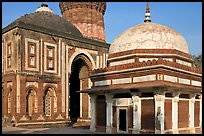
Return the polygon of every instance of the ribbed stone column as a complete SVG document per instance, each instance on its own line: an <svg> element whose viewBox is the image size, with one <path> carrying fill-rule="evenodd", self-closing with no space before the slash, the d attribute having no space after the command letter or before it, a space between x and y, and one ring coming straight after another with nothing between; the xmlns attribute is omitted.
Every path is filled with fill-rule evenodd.
<svg viewBox="0 0 204 136"><path fill-rule="evenodd" d="M155 133L164 134L164 107L165 95L163 94L156 94L154 95L155 103L155 128L156 126L155 130Z"/></svg>
<svg viewBox="0 0 204 136"><path fill-rule="evenodd" d="M97 95L92 95L94 94L90 95L91 110L91 120L90 131L96 131L96 106L95 108L96 103L96 99Z"/></svg>
<svg viewBox="0 0 204 136"><path fill-rule="evenodd" d="M191 133L195 133L194 122L194 108L195 98L195 94L190 94L189 97L190 95L189 106L189 116L190 114L189 119L189 123L190 131Z"/></svg>
<svg viewBox="0 0 204 136"><path fill-rule="evenodd" d="M135 134L139 134L141 129L141 102L140 97L135 94L132 95L133 105L133 129L132 133Z"/></svg>
<svg viewBox="0 0 204 136"><path fill-rule="evenodd" d="M112 115L113 109L112 109L113 95L111 94L107 94L105 95L106 97L106 133L112 133L112 123L113 121L112 122L113 118L113 113Z"/></svg>
<svg viewBox="0 0 204 136"><path fill-rule="evenodd" d="M173 134L178 134L178 107L179 97L180 93L179 92L175 92L173 93L172 94L173 97L172 102L172 126Z"/></svg>

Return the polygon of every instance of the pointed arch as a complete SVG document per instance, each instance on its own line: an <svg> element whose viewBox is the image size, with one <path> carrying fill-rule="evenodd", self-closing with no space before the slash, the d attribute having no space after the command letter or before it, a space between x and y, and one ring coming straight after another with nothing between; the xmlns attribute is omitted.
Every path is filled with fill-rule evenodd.
<svg viewBox="0 0 204 136"><path fill-rule="evenodd" d="M9 114L10 112L11 114L12 106L12 86L10 86L6 89L8 89L7 100L8 104L7 102L8 106L8 110L7 108Z"/></svg>
<svg viewBox="0 0 204 136"><path fill-rule="evenodd" d="M44 91L43 104L43 109L45 116L51 116L52 114L52 109L54 109L54 112L57 112L57 98L55 90L56 90L56 87L52 86L54 85L48 84L44 87Z"/></svg>
<svg viewBox="0 0 204 136"><path fill-rule="evenodd" d="M33 86L28 86L26 90L27 90L26 93L26 113L29 117L33 116L34 113L37 113L38 109L38 102L37 91L36 93L37 88L36 87L32 85Z"/></svg>
<svg viewBox="0 0 204 136"><path fill-rule="evenodd" d="M68 68L68 72L71 73L71 70L72 64L74 60L77 56L82 55L86 56L90 61L92 65L91 70L95 69L95 62L92 57L87 51L83 50L78 50L80 51L77 51L73 54L69 60Z"/></svg>

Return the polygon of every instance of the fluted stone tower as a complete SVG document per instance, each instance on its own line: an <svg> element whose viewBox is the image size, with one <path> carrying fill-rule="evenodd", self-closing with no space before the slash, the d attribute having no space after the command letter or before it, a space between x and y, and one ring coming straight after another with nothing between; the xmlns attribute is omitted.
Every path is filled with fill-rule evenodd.
<svg viewBox="0 0 204 136"><path fill-rule="evenodd" d="M83 35L83 36L88 38L93 39L100 41L105 42L104 17L105 12L106 8L106 2L59 2L59 6L61 10L62 16L62 17L66 19L71 23L76 26Z"/></svg>

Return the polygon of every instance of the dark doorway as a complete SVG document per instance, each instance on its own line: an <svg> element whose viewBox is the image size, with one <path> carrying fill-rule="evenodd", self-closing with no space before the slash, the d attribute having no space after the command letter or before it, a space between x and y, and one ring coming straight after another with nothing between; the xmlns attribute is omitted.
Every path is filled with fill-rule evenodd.
<svg viewBox="0 0 204 136"><path fill-rule="evenodd" d="M80 90L80 79L79 74L82 67L86 65L84 61L80 58L77 58L73 61L72 66L72 70L69 81L70 83L70 109L69 113L71 121L73 122L77 122L77 118L81 117L80 116L80 93L75 92Z"/></svg>
<svg viewBox="0 0 204 136"><path fill-rule="evenodd" d="M119 109L119 130L122 131L127 131L126 124L127 126L126 121L126 109Z"/></svg>

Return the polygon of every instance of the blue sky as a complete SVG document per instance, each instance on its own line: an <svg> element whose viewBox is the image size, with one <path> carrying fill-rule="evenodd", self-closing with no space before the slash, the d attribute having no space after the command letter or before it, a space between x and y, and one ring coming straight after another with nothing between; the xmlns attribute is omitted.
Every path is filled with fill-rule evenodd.
<svg viewBox="0 0 204 136"><path fill-rule="evenodd" d="M186 40L188 44L189 48L189 53L192 54L198 55L202 53L202 2L150 2L151 18L152 22L161 24L169 27L175 30L181 34ZM104 18L105 18L105 22L106 42L110 43L121 33L127 29L136 25L143 23L144 19L145 10L146 2L108 2L106 12ZM2 29L18 18L26 14L33 13L41 4L41 2L2 2ZM55 14L61 15L58 2L46 2L49 8L51 8Z"/></svg>

